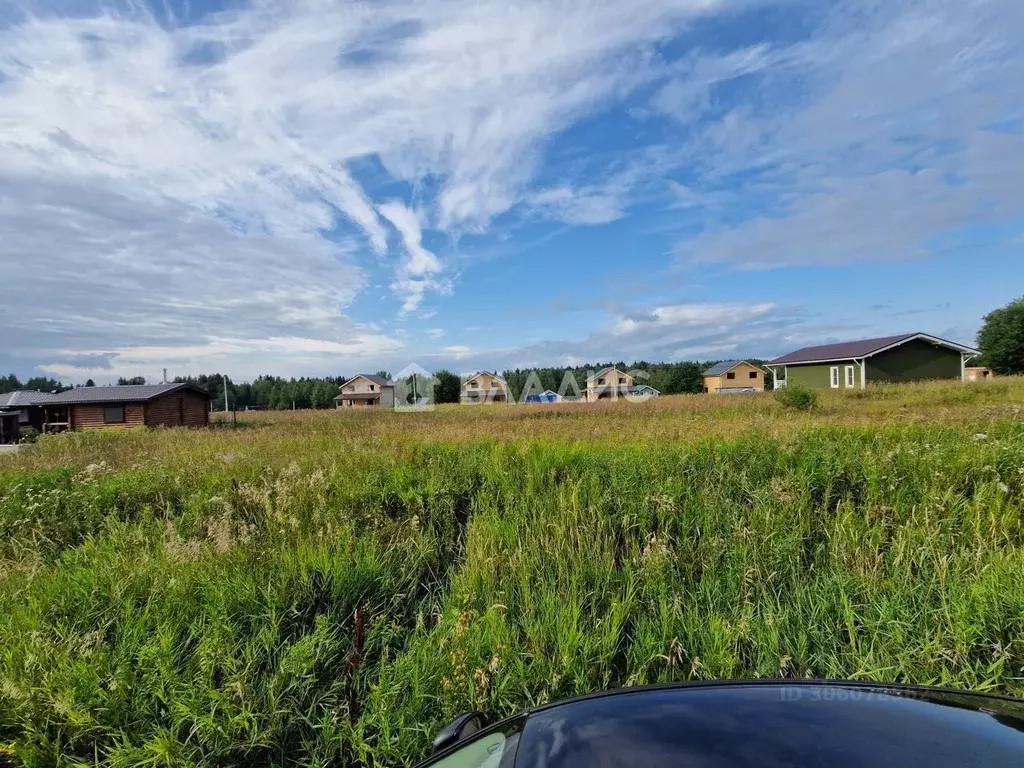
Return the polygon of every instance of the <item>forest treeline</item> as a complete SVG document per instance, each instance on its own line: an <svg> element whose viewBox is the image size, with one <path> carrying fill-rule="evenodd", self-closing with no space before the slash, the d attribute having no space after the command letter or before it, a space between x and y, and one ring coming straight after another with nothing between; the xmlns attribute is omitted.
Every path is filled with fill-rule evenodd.
<svg viewBox="0 0 1024 768"><path fill-rule="evenodd" d="M664 394L700 393L703 385L702 372L717 361L696 362L656 363L641 361L629 364L619 361L564 368L511 369L500 372L509 385L513 398L518 401L527 393L550 390L572 397L584 391L588 374L612 365L635 374L637 384L648 384ZM290 409L323 409L333 407L340 385L348 376L287 378L263 374L250 382L236 382L221 373L174 378L175 383L189 383L211 394L214 410L224 410L225 380L230 408L279 410ZM0 393L22 389L57 392L77 386L94 386L92 378L84 384L70 385L51 378L35 377L22 383L14 374L0 377ZM434 401L440 403L458 402L461 391L460 375L440 369L434 375ZM141 376L118 379L117 384L144 384L148 381ZM391 379L389 371L377 371L376 375ZM769 371L767 379L770 388L772 379ZM417 389L422 393L424 388L421 382Z"/></svg>

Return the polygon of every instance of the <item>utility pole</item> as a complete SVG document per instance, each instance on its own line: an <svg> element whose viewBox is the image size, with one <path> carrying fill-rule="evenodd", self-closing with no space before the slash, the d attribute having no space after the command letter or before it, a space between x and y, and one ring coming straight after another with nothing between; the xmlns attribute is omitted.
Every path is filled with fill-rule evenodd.
<svg viewBox="0 0 1024 768"><path fill-rule="evenodd" d="M223 376L224 392L224 396L225 402L224 407L224 411L226 414L229 410L228 403L228 392L227 377Z"/></svg>
<svg viewBox="0 0 1024 768"><path fill-rule="evenodd" d="M163 383L168 383L167 374L167 368L163 368Z"/></svg>

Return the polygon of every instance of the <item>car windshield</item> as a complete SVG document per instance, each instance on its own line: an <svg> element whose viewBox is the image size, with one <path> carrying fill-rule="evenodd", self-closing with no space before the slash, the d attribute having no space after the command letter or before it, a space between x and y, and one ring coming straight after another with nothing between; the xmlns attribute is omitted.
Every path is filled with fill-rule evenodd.
<svg viewBox="0 0 1024 768"><path fill-rule="evenodd" d="M728 768L767 768L808 764L857 767L876 764L915 767L982 765L995 766L1017 764L1024 756L1024 706L982 700L972 703L984 711L968 710L969 702L951 697L940 704L910 695L859 688L760 685L751 687L697 688L614 695L550 709L529 718L518 759L520 765L562 768L585 765L597 768L621 768L627 766L702 766Z"/></svg>

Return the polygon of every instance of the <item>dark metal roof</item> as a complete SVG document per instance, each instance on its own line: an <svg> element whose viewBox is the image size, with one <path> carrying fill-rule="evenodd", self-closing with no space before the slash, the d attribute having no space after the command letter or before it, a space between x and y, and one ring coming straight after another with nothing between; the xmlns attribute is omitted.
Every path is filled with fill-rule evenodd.
<svg viewBox="0 0 1024 768"><path fill-rule="evenodd" d="M208 398L209 394L195 386L185 383L168 383L166 384L81 387L51 396L45 404L52 405L119 403L145 402L173 392L187 390Z"/></svg>
<svg viewBox="0 0 1024 768"><path fill-rule="evenodd" d="M972 348L922 333L909 333L897 335L803 348L771 361L772 365L785 364L827 362L869 357L881 351L914 339L920 338L935 344L963 352L977 354L977 350Z"/></svg>
<svg viewBox="0 0 1024 768"><path fill-rule="evenodd" d="M40 404L48 401L56 396L49 393L30 390L16 390L18 391L0 394L0 409L18 409Z"/></svg>
<svg viewBox="0 0 1024 768"><path fill-rule="evenodd" d="M730 360L720 362L703 372L702 376L717 376L727 372L736 366L747 361L741 360Z"/></svg>
<svg viewBox="0 0 1024 768"><path fill-rule="evenodd" d="M389 387L394 386L393 382L376 375L366 374L357 374L344 382L341 386L345 386L356 378L364 378L382 387Z"/></svg>

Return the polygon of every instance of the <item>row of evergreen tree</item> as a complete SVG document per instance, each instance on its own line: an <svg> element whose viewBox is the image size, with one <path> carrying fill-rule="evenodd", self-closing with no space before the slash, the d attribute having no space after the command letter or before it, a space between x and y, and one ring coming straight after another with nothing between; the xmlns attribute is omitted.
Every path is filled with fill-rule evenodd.
<svg viewBox="0 0 1024 768"><path fill-rule="evenodd" d="M214 410L224 410L225 382L230 407L240 409L330 409L346 376L287 378L263 374L251 382L235 382L221 373L174 378L175 383L189 383L207 392L212 397ZM508 383L514 400L521 400L527 387L538 393L548 389L571 397L585 390L587 375L609 365L615 365L621 370L637 372L637 384L648 384L664 394L695 393L703 391L702 372L713 363L682 362L678 363L652 363L641 361L629 364L619 361L567 368L549 368L504 370L501 374ZM434 373L433 401L439 403L458 403L462 390L462 381L458 375L447 370ZM23 389L58 392L73 388L55 379L35 377L23 383L13 374L0 378L0 393ZM146 383L146 378L139 376L118 379L118 385L137 385ZM378 371L376 375L391 379L389 371ZM429 383L424 382L418 386L421 393ZM85 384L76 386L95 386L90 378Z"/></svg>
<svg viewBox="0 0 1024 768"><path fill-rule="evenodd" d="M334 407L334 398L346 376L326 377L286 378L264 374L251 382L234 382L224 374L214 374L174 378L175 383L187 382L205 391L213 398L213 410L224 410L225 382L226 380L229 408L242 410L249 409L278 410L297 409L322 409Z"/></svg>

